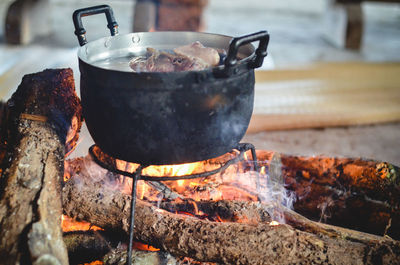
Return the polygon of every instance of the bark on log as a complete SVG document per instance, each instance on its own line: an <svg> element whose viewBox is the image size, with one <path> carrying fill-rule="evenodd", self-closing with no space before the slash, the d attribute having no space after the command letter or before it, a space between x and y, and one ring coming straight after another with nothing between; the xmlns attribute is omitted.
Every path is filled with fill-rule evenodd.
<svg viewBox="0 0 400 265"><path fill-rule="evenodd" d="M61 197L61 184L63 180L65 150L67 149L66 142L75 142L81 122L81 109L79 99L75 93L72 69L61 69L59 70L46 70L42 72L24 76L20 85L7 104L7 136L5 140L7 144L7 150L0 188L0 264L68 264L67 250L64 244L60 225L62 212Z"/></svg>
<svg viewBox="0 0 400 265"><path fill-rule="evenodd" d="M131 265L146 265L144 264L153 265L161 265L165 264L172 265L178 265L182 264L169 254L165 252L159 251L155 252L138 250L133 250L132 256ZM116 248L107 253L103 259L104 265L125 265L127 260L127 253L126 249L120 248Z"/></svg>
<svg viewBox="0 0 400 265"><path fill-rule="evenodd" d="M105 265L115 265L119 264L124 265L126 264L127 255L126 246L125 247L120 243L125 243L126 245L127 238L123 236L122 237L105 231L95 231L90 230L86 231L79 231L65 232L63 238L68 250L68 253L70 265L88 263L95 261L103 260ZM176 259L168 253L161 251L157 251L139 250L144 246L137 247L136 242L134 245L132 260L132 265L142 265L147 264L156 265L160 264L177 265L188 264L197 265L215 265L217 264L206 263L202 263L186 258L178 258Z"/></svg>
<svg viewBox="0 0 400 265"><path fill-rule="evenodd" d="M375 235L321 223L310 220L303 216L283 206L272 203L265 203L250 201L234 201L222 200L220 201L205 201L197 202L195 208L192 201L174 202L162 202L160 205L161 208L170 212L180 212L184 211L194 215L196 210L204 212L209 218L213 219L213 216L218 215L224 222L237 222L249 224L268 223L272 222L271 213L276 212L272 215L278 215L282 216L286 223L299 230L321 236L327 236L331 238L344 238L348 240L369 244L373 242L378 244L382 238Z"/></svg>
<svg viewBox="0 0 400 265"><path fill-rule="evenodd" d="M310 157L293 156L281 154L282 171L287 188L294 191L298 198L294 205L295 211L313 220L320 220L338 226L345 227L379 235L387 235L400 241L400 172L399 168L389 163L348 158ZM261 165L267 166L274 152L258 151L257 154Z"/></svg>
<svg viewBox="0 0 400 265"><path fill-rule="evenodd" d="M170 213L139 200L136 206L134 238L166 251L175 256L188 256L200 261L208 261L229 264L332 264L370 264L396 262L400 259L400 243L390 239L378 237L376 241L366 243L344 238L331 238L327 236L316 235L298 230L288 225L283 224L276 226L265 224L218 223ZM72 217L90 222L105 229L122 230L127 233L129 226L130 196L122 194L105 180L92 175L83 170L76 175L71 177L63 188L63 203L66 214Z"/></svg>
<svg viewBox="0 0 400 265"><path fill-rule="evenodd" d="M118 240L109 233L102 231L75 231L64 233L63 238L66 245L68 251L69 263L70 265L77 264L81 264L94 261L103 259L103 257L119 244L120 240Z"/></svg>

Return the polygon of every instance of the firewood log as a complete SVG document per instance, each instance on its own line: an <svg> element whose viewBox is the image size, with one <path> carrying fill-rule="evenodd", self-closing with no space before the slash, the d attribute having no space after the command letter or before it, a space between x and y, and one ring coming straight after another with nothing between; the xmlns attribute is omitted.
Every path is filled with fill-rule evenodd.
<svg viewBox="0 0 400 265"><path fill-rule="evenodd" d="M42 72L24 76L20 85L7 104L6 139L1 139L7 143L0 188L0 264L68 264L68 259L60 225L62 212L61 197L61 184L63 180L63 167L65 151L72 146L77 137L81 122L81 110L79 98L75 95L73 75L71 69L62 69L58 70L46 70ZM66 147L66 141L71 144Z"/></svg>
<svg viewBox="0 0 400 265"><path fill-rule="evenodd" d="M243 201L222 200L218 201L205 201L197 202L195 208L192 201L174 202L164 202L160 203L160 208L164 209L170 212L186 212L195 215L195 211L200 211L206 214L209 219L213 219L213 216L218 215L220 219L226 222L237 222L249 224L264 223L269 223L274 220L270 217L272 212L275 215L279 214L286 223L299 230L314 234L321 236L327 236L331 238L345 238L368 244L372 242L379 243L381 237L374 235L318 222L313 221L287 208L272 202L265 203L250 201Z"/></svg>
<svg viewBox="0 0 400 265"><path fill-rule="evenodd" d="M349 158L335 158L319 156L313 157L292 156L281 154L282 172L287 188L294 191L298 198L294 205L294 210L311 219L323 221L335 225L381 235L387 235L400 241L400 172L399 168L389 163ZM257 153L261 164L267 166L274 152L258 151Z"/></svg>
<svg viewBox="0 0 400 265"><path fill-rule="evenodd" d="M330 237L326 235L318 235L298 230L287 224L272 225L264 223L248 224L228 222L220 223L201 220L192 217L174 214L160 209L138 199L136 206L134 237L138 240L144 242L168 252L175 256L187 256L200 261L218 262L225 264L344 264L361 264L394 263L400 259L400 242L388 238L373 236L375 240L361 242L353 238ZM71 177L63 189L63 205L65 213L69 216L89 222L108 230L122 231L128 234L130 210L130 196L121 193L104 178L92 175L87 171L82 171Z"/></svg>
<svg viewBox="0 0 400 265"><path fill-rule="evenodd" d="M177 265L181 264L173 257L168 253L160 251L155 252L139 250L133 250L132 256L131 265L161 265L165 264L172 265ZM127 253L126 249L120 248L116 248L107 253L103 259L104 265L125 265L127 258Z"/></svg>
<svg viewBox="0 0 400 265"><path fill-rule="evenodd" d="M79 231L65 232L63 236L64 241L68 251L69 263L70 265L75 264L81 264L103 259L104 255L108 253L118 246L120 241L116 236L111 234L104 231L94 231L90 230L88 231Z"/></svg>
<svg viewBox="0 0 400 265"><path fill-rule="evenodd" d="M65 232L63 236L64 241L67 247L70 265L76 264L89 263L95 261L103 260L105 265L115 265L119 264L124 265L126 264L127 254L126 248L128 237L100 230L98 231L88 230L86 231L77 231ZM132 261L132 265L142 265L146 264L153 265L163 264L174 265L190 264L195 265L217 265L213 263L201 263L188 258L180 258L176 259L168 253L161 251L154 251L142 250L135 248L133 250Z"/></svg>

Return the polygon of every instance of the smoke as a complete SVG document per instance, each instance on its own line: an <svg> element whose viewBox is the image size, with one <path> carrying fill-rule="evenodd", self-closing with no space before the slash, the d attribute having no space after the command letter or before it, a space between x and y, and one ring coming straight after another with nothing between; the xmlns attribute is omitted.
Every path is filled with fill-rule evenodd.
<svg viewBox="0 0 400 265"><path fill-rule="evenodd" d="M284 215L281 210L283 206L293 210L293 205L296 200L296 196L294 192L286 189L282 172L282 165L280 155L275 152L268 165L259 172L253 170L249 170L249 166L253 162L248 160L243 162L244 166L239 163L228 168L225 171L207 178L187 181L187 186L183 187L179 186L177 182L173 181L165 183L159 182L146 182L142 180L138 181L137 195L139 199L150 199L158 205L164 200L185 200L185 198L189 198L195 201L204 200L218 201L219 200L242 200L259 201L266 204L265 210L270 215L272 219L281 223L285 223ZM127 194L131 194L132 179L112 173L103 168L93 161L92 157L89 155L79 162L79 170L77 171L73 164L66 166L66 170L71 176L80 174L90 178L94 182L100 182L103 188L110 190L110 189ZM78 177L74 179L77 188L86 184ZM126 171L132 171L132 169L125 167ZM179 188L183 188L183 192L178 192Z"/></svg>
<svg viewBox="0 0 400 265"><path fill-rule="evenodd" d="M273 157L272 157L268 168L266 174L258 173L258 192L260 201L266 203L276 205L281 205L289 209L293 209L293 205L296 200L296 194L292 191L286 189L282 172L282 165L281 158L279 153L274 153ZM272 219L281 223L285 222L284 216L279 207L266 207L266 210L270 215Z"/></svg>
<svg viewBox="0 0 400 265"><path fill-rule="evenodd" d="M77 189L85 185L85 179L89 178L92 183L100 182L105 189L111 189L120 192L123 187L120 180L119 176L105 169L100 166L94 161L90 155L72 160L67 160L65 164L65 174L74 178L67 181L74 181ZM80 175L85 176L81 179Z"/></svg>

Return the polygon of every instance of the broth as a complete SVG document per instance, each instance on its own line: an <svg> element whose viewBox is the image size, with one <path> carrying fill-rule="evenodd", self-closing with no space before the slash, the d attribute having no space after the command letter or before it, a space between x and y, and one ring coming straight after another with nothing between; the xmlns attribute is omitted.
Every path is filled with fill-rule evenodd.
<svg viewBox="0 0 400 265"><path fill-rule="evenodd" d="M124 57L108 58L106 59L97 61L92 64L94 65L101 68L112 70L122 71L129 72L133 72L133 71L129 65L130 60L136 56L126 56Z"/></svg>
<svg viewBox="0 0 400 265"><path fill-rule="evenodd" d="M121 71L128 72L134 72L130 66L129 67L129 62L134 58L136 57L143 56L143 55L136 56L132 54L132 55L122 57L108 58L96 61L92 63L94 66L99 67L105 69ZM220 57L220 60L219 65L223 64L226 58L226 53L219 53ZM244 58L243 54L238 54L238 60L240 60Z"/></svg>

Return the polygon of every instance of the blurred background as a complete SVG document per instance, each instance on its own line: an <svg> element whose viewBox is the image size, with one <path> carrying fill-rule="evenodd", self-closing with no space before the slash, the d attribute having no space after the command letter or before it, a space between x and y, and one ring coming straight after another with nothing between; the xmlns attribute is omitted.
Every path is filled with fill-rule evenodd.
<svg viewBox="0 0 400 265"><path fill-rule="evenodd" d="M400 166L400 0L361 1L347 0L249 0L245 1L219 0L161 0L157 1L143 0L112 0L106 1L86 0L0 0L0 97L5 102L16 89L23 75L44 70L45 68L68 67L73 69L79 95L79 71L76 53L78 45L73 26L71 16L75 9L100 4L108 4L113 8L121 34L137 31L170 30L182 30L199 31L238 36L261 30L268 30L271 36L269 54L261 68L256 71L256 93L254 115L247 134L244 140L254 143L257 148L294 154L309 155L348 156L387 161ZM88 41L109 35L104 16L92 16L84 19ZM84 128L82 142L76 155L83 155L91 143L90 137Z"/></svg>

